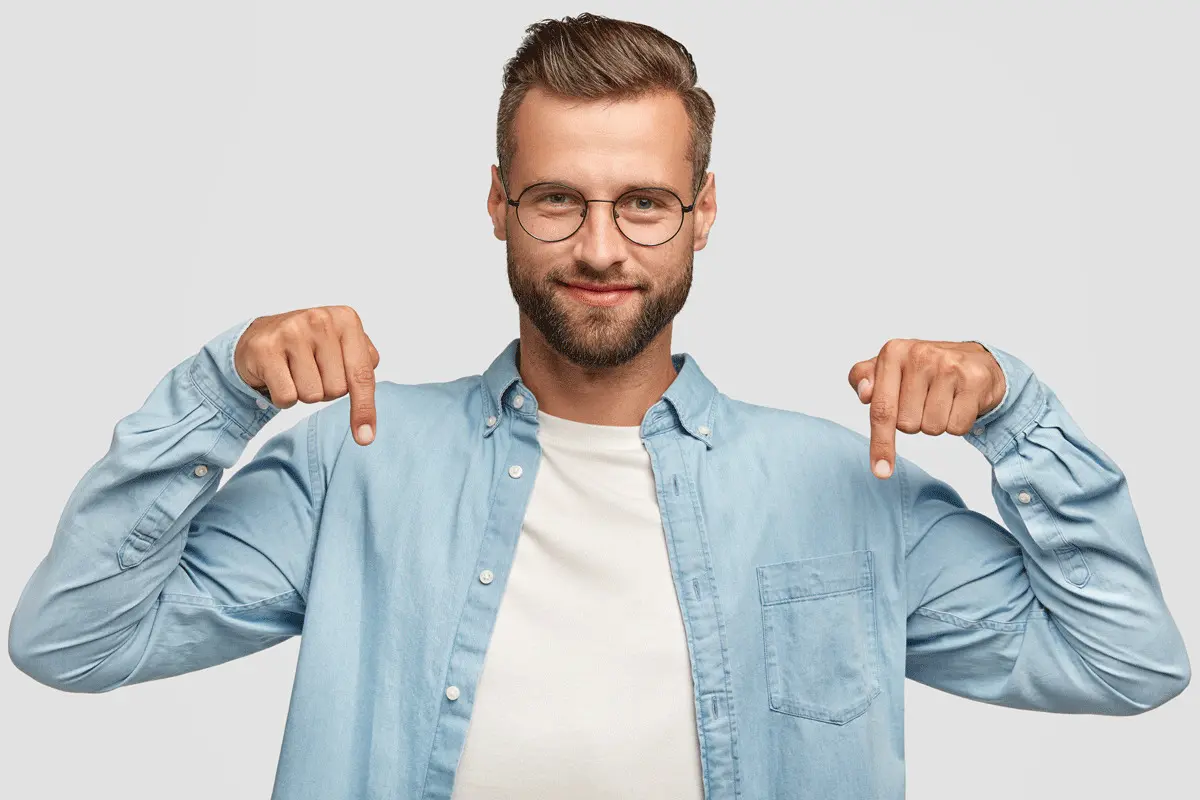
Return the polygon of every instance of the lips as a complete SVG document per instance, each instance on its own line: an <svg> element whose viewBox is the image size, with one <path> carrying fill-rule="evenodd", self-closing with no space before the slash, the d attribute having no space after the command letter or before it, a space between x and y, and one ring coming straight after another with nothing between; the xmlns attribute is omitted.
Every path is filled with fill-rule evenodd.
<svg viewBox="0 0 1200 800"><path fill-rule="evenodd" d="M606 292L637 289L637 287L632 285L614 284L569 283L566 285L589 291L602 292Z"/></svg>
<svg viewBox="0 0 1200 800"><path fill-rule="evenodd" d="M613 284L602 285L592 284L569 284L563 284L566 292L583 303L594 306L614 306L622 303L635 294L638 288L627 285Z"/></svg>

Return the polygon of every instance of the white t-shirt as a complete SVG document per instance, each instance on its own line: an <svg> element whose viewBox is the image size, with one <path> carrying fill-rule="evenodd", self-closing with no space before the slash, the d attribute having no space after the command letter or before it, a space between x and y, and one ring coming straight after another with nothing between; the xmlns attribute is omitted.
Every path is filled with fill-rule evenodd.
<svg viewBox="0 0 1200 800"><path fill-rule="evenodd" d="M452 800L540 800L544 798L662 798L703 800L703 791L691 669L682 617L671 573L650 460L636 426L594 426L538 411L542 455L511 569L476 690L476 699L455 781Z"/></svg>

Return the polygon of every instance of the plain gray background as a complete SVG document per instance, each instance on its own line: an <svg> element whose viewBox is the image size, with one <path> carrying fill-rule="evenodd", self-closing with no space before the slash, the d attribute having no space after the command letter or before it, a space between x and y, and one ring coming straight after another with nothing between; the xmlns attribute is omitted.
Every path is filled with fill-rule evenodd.
<svg viewBox="0 0 1200 800"><path fill-rule="evenodd" d="M1158 2L818 4L506 3L488 5L371 3L9 3L0 15L0 260L3 267L5 557L0 562L0 609L6 624L23 585L49 547L58 517L77 480L106 452L116 421L137 409L171 366L241 319L338 302L356 307L381 354L378 379L414 383L479 373L518 330L500 242L493 238L485 206L502 67L531 21L588 10L656 25L688 46L717 108L713 157L720 210L707 248L696 254L693 294L676 323L673 351L690 351L722 390L739 399L808 412L868 433L868 416L845 378L853 362L873 356L888 338L981 339L1026 360L1093 440L1122 467L1171 609L1200 662L1194 433L1197 386L1193 328L1200 211L1200 3ZM1 792L7 797L267 798L274 777L299 639L202 672L91 696L52 691L0 662ZM1041 714L976 703L907 683L908 795L915 798L1192 797L1200 693L1194 687L1164 707L1131 719ZM997 520L986 459L959 437L897 434L898 451L955 485L969 505ZM250 444L239 466L269 437L317 407L300 405L282 412Z"/></svg>

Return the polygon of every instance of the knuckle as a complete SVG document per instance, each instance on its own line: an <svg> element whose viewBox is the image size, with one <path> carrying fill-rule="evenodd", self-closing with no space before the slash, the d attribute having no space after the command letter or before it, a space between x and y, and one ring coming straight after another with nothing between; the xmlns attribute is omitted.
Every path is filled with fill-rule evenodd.
<svg viewBox="0 0 1200 800"><path fill-rule="evenodd" d="M245 345L246 353L260 362L262 362L271 350L273 346L266 336L258 336L246 340Z"/></svg>
<svg viewBox="0 0 1200 800"><path fill-rule="evenodd" d="M990 375L988 368L974 360L965 358L959 360L955 366L956 370L960 377L960 382L966 385L970 385L984 381L988 379Z"/></svg>
<svg viewBox="0 0 1200 800"><path fill-rule="evenodd" d="M871 422L877 424L885 424L891 422L895 416L895 410L889 402L883 401L878 401L871 404L869 412L869 417Z"/></svg>
<svg viewBox="0 0 1200 800"><path fill-rule="evenodd" d="M348 305L330 306L330 310L340 318L345 323L361 326L361 320L358 314L354 308Z"/></svg>
<svg viewBox="0 0 1200 800"><path fill-rule="evenodd" d="M903 340L894 338L886 341L880 349L880 354L889 357L897 355L903 344Z"/></svg>
<svg viewBox="0 0 1200 800"><path fill-rule="evenodd" d="M317 308L308 309L305 314L305 320L310 330L316 331L326 336L333 329L333 316L327 308L323 307L315 307Z"/></svg>
<svg viewBox="0 0 1200 800"><path fill-rule="evenodd" d="M314 403L322 401L326 398L323 386L319 388L306 386L298 390L298 394L301 400L306 403Z"/></svg>
<svg viewBox="0 0 1200 800"><path fill-rule="evenodd" d="M292 344L302 341L306 339L311 328L308 322L308 316L294 315L281 322L278 329L279 335L283 342L287 344Z"/></svg>
<svg viewBox="0 0 1200 800"><path fill-rule="evenodd" d="M935 362L937 358L936 348L931 344L923 342L919 342L912 345L909 351L909 361L912 367L918 371L924 371L930 368Z"/></svg>
<svg viewBox="0 0 1200 800"><path fill-rule="evenodd" d="M355 383L361 385L374 384L374 372L373 368L367 365L360 365L350 369L350 379Z"/></svg>
<svg viewBox="0 0 1200 800"><path fill-rule="evenodd" d="M988 380L991 376L990 370L985 366L978 363L972 362L968 369L967 378L974 384L982 384Z"/></svg>
<svg viewBox="0 0 1200 800"><path fill-rule="evenodd" d="M281 408L289 408L296 404L298 398L295 392L290 390L284 390L276 391L272 389L269 391L273 403Z"/></svg>
<svg viewBox="0 0 1200 800"><path fill-rule="evenodd" d="M329 400L344 395L348 391L347 382L344 375L333 373L324 377L325 390Z"/></svg>

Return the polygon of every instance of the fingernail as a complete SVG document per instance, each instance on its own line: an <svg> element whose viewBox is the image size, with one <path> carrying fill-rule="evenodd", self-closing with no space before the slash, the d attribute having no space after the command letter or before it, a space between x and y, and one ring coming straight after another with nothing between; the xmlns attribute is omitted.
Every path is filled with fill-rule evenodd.
<svg viewBox="0 0 1200 800"><path fill-rule="evenodd" d="M860 398L869 386L869 378L863 378L857 386L857 393L859 394Z"/></svg>
<svg viewBox="0 0 1200 800"><path fill-rule="evenodd" d="M879 459L875 465L875 472L879 477L884 478L888 477L891 471L888 462L884 459Z"/></svg>
<svg viewBox="0 0 1200 800"><path fill-rule="evenodd" d="M371 425L365 423L358 428L358 436L361 443L370 443L373 439L373 430Z"/></svg>

